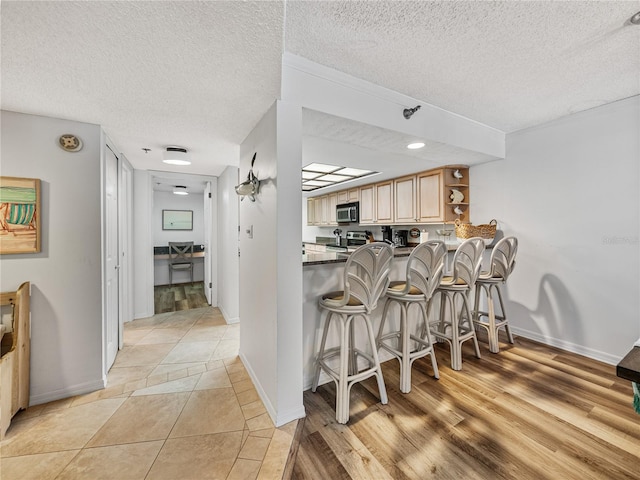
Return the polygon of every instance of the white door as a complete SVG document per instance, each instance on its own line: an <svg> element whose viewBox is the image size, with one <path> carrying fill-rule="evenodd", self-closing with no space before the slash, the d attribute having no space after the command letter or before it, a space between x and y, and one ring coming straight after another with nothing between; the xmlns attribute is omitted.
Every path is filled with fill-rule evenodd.
<svg viewBox="0 0 640 480"><path fill-rule="evenodd" d="M105 307L105 339L106 361L106 372L110 369L115 360L119 344L119 267L120 269L118 242L118 159L108 146L105 150L105 235L105 292L106 296Z"/></svg>
<svg viewBox="0 0 640 480"><path fill-rule="evenodd" d="M123 339L124 323L133 320L133 306L131 293L133 281L131 256L132 246L133 206L132 202L133 180L133 169L127 160L121 157L119 160L120 180L118 191L119 219L119 262L120 266L119 287L119 329L118 348L123 349Z"/></svg>
<svg viewBox="0 0 640 480"><path fill-rule="evenodd" d="M212 192L211 182L206 182L204 194L204 244L205 248L204 267L204 285L205 295L208 303L211 305L212 301L212 253L210 249L212 245L212 198L211 190Z"/></svg>

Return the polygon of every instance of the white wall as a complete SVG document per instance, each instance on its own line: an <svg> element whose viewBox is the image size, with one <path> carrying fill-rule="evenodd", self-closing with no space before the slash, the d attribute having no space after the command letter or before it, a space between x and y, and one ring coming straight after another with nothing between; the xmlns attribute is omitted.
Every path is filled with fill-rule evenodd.
<svg viewBox="0 0 640 480"><path fill-rule="evenodd" d="M268 411L277 426L305 415L302 399L302 269L300 258L301 232L300 228L301 210L300 168L301 146L300 136L301 122L301 109L278 103L269 110L240 147L240 179L246 176L253 154L257 151L254 172L261 181L260 192L254 203L246 199L240 204L240 299L241 337L240 354ZM246 233L251 230L253 239Z"/></svg>
<svg viewBox="0 0 640 480"><path fill-rule="evenodd" d="M153 191L153 212L152 217L154 246L167 246L169 241L183 242L188 241L192 241L196 244L204 244L204 205L203 194L191 194L184 196L174 194L170 192ZM193 231L181 230L162 230L162 210L193 210Z"/></svg>
<svg viewBox="0 0 640 480"><path fill-rule="evenodd" d="M133 203L134 211L133 215L134 219L133 241L134 277L133 289L134 301L134 318L145 318L154 315L153 291L154 283L153 234L152 216L153 210L153 196L150 172L139 170L134 170L134 196Z"/></svg>
<svg viewBox="0 0 640 480"><path fill-rule="evenodd" d="M218 218L217 233L219 265L217 278L218 306L227 323L237 323L239 319L239 258L238 254L239 246L239 228L238 208L239 198L236 194L234 188L238 183L238 168L229 166L224 171L218 179L218 196L217 200L218 210Z"/></svg>
<svg viewBox="0 0 640 480"><path fill-rule="evenodd" d="M1 111L1 150L2 176L41 178L42 252L37 254L1 255L1 291L13 291L24 281L32 282L31 311L31 382L30 401L32 405L87 392L103 387L101 355L102 350L100 165L101 131L100 126L39 116ZM84 146L78 153L67 153L57 146L58 136L71 132L82 139Z"/></svg>
<svg viewBox="0 0 640 480"><path fill-rule="evenodd" d="M511 323L518 334L613 364L617 363L640 335L639 266L640 170L640 96L631 98L562 118L552 122L507 135L506 159L471 168L472 222L485 223L492 218L498 219L500 229L519 238L519 250L516 268L508 283L508 310Z"/></svg>

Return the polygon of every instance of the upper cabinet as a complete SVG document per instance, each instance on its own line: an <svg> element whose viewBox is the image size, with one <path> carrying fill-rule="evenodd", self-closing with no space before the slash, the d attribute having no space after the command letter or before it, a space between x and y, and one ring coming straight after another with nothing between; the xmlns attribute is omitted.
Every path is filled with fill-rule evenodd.
<svg viewBox="0 0 640 480"><path fill-rule="evenodd" d="M451 223L458 219L465 223L469 223L469 167L452 165L386 181L308 199L308 225L328 226L336 225L335 212L336 205L355 201L360 201L360 225L402 225L436 223Z"/></svg>
<svg viewBox="0 0 640 480"><path fill-rule="evenodd" d="M443 173L444 195L444 216L443 221L448 222L453 222L457 219L464 223L470 222L469 209L469 168L462 166L458 167L452 166L441 169Z"/></svg>
<svg viewBox="0 0 640 480"><path fill-rule="evenodd" d="M341 204L359 201L359 188L352 188L350 189L337 192L337 204Z"/></svg>
<svg viewBox="0 0 640 480"><path fill-rule="evenodd" d="M385 224L393 223L393 207L394 203L393 188L393 181L387 181L369 185L360 188L360 225L379 224Z"/></svg>

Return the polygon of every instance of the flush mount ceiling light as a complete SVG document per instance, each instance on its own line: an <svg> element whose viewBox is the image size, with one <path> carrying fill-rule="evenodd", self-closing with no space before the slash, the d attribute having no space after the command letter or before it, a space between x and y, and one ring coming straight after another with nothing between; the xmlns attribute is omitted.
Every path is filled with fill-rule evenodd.
<svg viewBox="0 0 640 480"><path fill-rule="evenodd" d="M407 148L410 149L419 149L424 147L425 145L425 143L421 142L414 142L416 143L411 143L407 145Z"/></svg>
<svg viewBox="0 0 640 480"><path fill-rule="evenodd" d="M185 186L174 186L173 193L177 195L188 195L187 187Z"/></svg>
<svg viewBox="0 0 640 480"><path fill-rule="evenodd" d="M167 164L183 166L192 164L188 158L186 149L182 147L172 146L167 146L163 154L163 162Z"/></svg>

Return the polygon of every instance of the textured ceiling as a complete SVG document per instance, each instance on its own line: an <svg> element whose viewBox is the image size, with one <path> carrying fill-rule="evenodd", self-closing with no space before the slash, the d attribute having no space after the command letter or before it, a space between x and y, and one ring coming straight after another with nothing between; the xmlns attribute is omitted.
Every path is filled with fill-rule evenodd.
<svg viewBox="0 0 640 480"><path fill-rule="evenodd" d="M188 168L189 173L219 175L227 165L238 165L238 146L279 95L284 4L280 2L150 2L146 1L132 2L2 2L2 109L12 110L100 124L136 168L181 171L160 163L163 147L169 145L185 146L190 152L193 165ZM151 148L146 155L141 148Z"/></svg>
<svg viewBox="0 0 640 480"><path fill-rule="evenodd" d="M508 132L640 93L640 26L624 25L632 14L640 10L640 1L601 2L595 1L548 2L424 1L319 1L116 1L40 2L3 0L0 4L2 48L1 71L1 105L3 109L100 124L136 168L219 175L226 165L238 165L238 146L279 95L282 51L287 51ZM162 149L168 144L189 148L194 164L186 168L167 167L160 162ZM331 130L323 119L315 119L326 133L314 135L315 142ZM356 142L359 134L353 131L340 142ZM380 148L385 147L381 132L376 133ZM372 137L363 130L362 138ZM152 148L147 155L141 148Z"/></svg>
<svg viewBox="0 0 640 480"><path fill-rule="evenodd" d="M501 2L475 1L408 1L288 2L287 9L285 50L300 56L413 97L504 131L510 132L541 123L572 113L640 93L640 26L628 25L628 19L640 9L639 1L602 2L598 1L511 1Z"/></svg>

